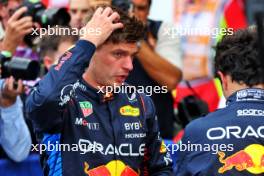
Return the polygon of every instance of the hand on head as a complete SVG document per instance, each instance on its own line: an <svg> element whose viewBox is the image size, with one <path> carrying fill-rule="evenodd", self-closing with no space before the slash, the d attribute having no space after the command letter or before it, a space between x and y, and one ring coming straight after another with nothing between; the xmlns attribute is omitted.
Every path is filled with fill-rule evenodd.
<svg viewBox="0 0 264 176"><path fill-rule="evenodd" d="M118 13L113 11L110 7L106 7L104 10L102 7L99 7L95 12L90 20L83 29L84 30L84 34L85 35L81 36L81 39L87 40L91 42L97 47L102 44L104 43L114 30L118 29L123 27L123 24L119 22L116 21L118 21L120 17ZM101 31L98 33L94 33L88 32L92 29Z"/></svg>

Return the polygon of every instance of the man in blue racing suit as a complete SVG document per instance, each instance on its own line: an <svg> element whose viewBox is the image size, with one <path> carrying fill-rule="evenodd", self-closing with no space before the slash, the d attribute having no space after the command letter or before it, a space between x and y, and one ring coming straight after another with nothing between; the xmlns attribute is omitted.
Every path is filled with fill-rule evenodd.
<svg viewBox="0 0 264 176"><path fill-rule="evenodd" d="M184 136L181 145L182 151L179 151L179 155L176 163L177 167L175 172L177 176L187 176L191 175L200 176L239 176L264 175L264 84L261 63L258 53L258 41L256 29L252 27L247 29L236 32L232 35L225 36L221 42L217 45L216 49L215 66L221 79L224 93L227 98L227 107L216 111L206 116L193 121L186 127ZM184 146L186 150L183 152Z"/></svg>
<svg viewBox="0 0 264 176"><path fill-rule="evenodd" d="M117 86L121 87L129 73L133 68L132 60L138 49L137 43L142 37L143 25L135 19L116 9L100 7L95 11L90 20L84 28L84 34L74 47L67 51L60 59L59 63L50 69L49 73L41 80L31 93L26 102L26 107L41 145L37 146L42 154L42 164L44 168L44 175L55 176L82 176L86 175L93 176L133 176L142 175L163 176L172 174L172 161L159 135L158 126L153 103L150 98L138 93L106 92L106 88Z"/></svg>

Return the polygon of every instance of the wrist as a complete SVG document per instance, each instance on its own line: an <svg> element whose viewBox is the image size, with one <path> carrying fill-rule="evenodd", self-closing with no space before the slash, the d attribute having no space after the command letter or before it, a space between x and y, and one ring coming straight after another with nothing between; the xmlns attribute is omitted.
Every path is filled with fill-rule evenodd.
<svg viewBox="0 0 264 176"><path fill-rule="evenodd" d="M15 105L16 100L16 96L15 98L4 98L1 93L0 98L0 106L4 108L6 108L12 106L14 103Z"/></svg>
<svg viewBox="0 0 264 176"><path fill-rule="evenodd" d="M95 37L91 36L85 36L87 37L82 37L79 39L84 40L85 40L93 44L94 46L95 44L96 49L98 47L98 43Z"/></svg>
<svg viewBox="0 0 264 176"><path fill-rule="evenodd" d="M12 54L10 55L13 55L16 49L16 44L12 44L11 42L7 42L4 38L2 45L3 46L2 49L3 51L7 51L8 52Z"/></svg>

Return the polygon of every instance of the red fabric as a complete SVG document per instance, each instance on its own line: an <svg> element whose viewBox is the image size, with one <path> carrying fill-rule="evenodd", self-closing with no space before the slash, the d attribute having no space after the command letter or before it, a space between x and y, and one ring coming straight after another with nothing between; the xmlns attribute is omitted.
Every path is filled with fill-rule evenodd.
<svg viewBox="0 0 264 176"><path fill-rule="evenodd" d="M44 7L48 7L49 3L49 0L42 0L42 3L46 6Z"/></svg>
<svg viewBox="0 0 264 176"><path fill-rule="evenodd" d="M217 109L220 99L213 79L207 82L195 85L192 85L192 87L195 91L200 97L203 100L208 103L209 111L211 112L215 111ZM185 85L183 86L180 84L176 89L176 95L174 107L177 108L178 103L185 97L189 95L193 95L194 94L192 90L191 90L186 86Z"/></svg>
<svg viewBox="0 0 264 176"><path fill-rule="evenodd" d="M68 9L69 7L69 0L61 0L60 2L53 0L41 0L41 1L45 6L45 7L49 8L54 7L64 8ZM55 7L54 5L55 3Z"/></svg>
<svg viewBox="0 0 264 176"><path fill-rule="evenodd" d="M247 21L245 13L244 5L244 1L242 0L230 0L230 1L227 5L224 10L224 13L228 28L233 28L234 30L235 31L242 28L246 28L247 26Z"/></svg>
<svg viewBox="0 0 264 176"><path fill-rule="evenodd" d="M183 130L179 131L179 132L173 139L173 143L177 143L180 142L180 141L184 135L184 130Z"/></svg>

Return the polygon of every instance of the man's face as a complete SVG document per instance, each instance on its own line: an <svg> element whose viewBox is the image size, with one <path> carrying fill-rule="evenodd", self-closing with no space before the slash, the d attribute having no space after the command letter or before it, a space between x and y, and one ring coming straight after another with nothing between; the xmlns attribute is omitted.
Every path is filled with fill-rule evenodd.
<svg viewBox="0 0 264 176"><path fill-rule="evenodd" d="M75 44L74 42L70 41L64 41L60 43L58 47L58 48L54 54L55 58L54 56L54 60L53 64L57 64L60 57L71 47Z"/></svg>
<svg viewBox="0 0 264 176"><path fill-rule="evenodd" d="M88 69L91 69L92 76L94 81L97 86L112 86L116 85L117 86L123 84L126 79L130 71L132 71L133 67L133 59L138 50L136 43L124 43L116 44L108 43L101 46L101 47L97 49L93 57L90 65Z"/></svg>
<svg viewBox="0 0 264 176"><path fill-rule="evenodd" d="M74 45L74 43L69 41L65 41L60 43L57 50L53 52L49 52L49 55L45 56L43 59L44 64L47 69L49 70L51 66L55 65L57 64L59 59L70 47Z"/></svg>
<svg viewBox="0 0 264 176"><path fill-rule="evenodd" d="M84 26L83 22L85 17L86 17L88 11L90 7L90 5L89 0L70 0L69 9L70 14L71 18L70 25L71 27L80 29L81 28Z"/></svg>
<svg viewBox="0 0 264 176"><path fill-rule="evenodd" d="M134 10L133 8L134 15L137 17L135 18L137 18L144 23L148 22L147 21L147 19L149 12L149 1L147 0L132 0Z"/></svg>

